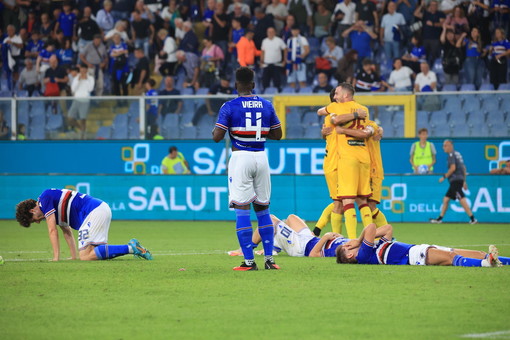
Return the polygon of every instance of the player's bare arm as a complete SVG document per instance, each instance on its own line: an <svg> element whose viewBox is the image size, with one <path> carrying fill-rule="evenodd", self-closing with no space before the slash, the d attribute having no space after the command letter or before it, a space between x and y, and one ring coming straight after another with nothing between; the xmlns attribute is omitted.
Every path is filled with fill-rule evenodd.
<svg viewBox="0 0 510 340"><path fill-rule="evenodd" d="M327 232L329 233L326 233L312 249L309 254L309 257L323 257L323 252L322 250L327 241L333 240L341 236L340 234L331 232Z"/></svg>
<svg viewBox="0 0 510 340"><path fill-rule="evenodd" d="M321 131L322 138L324 139L333 132L333 128L329 126L326 126L323 124Z"/></svg>
<svg viewBox="0 0 510 340"><path fill-rule="evenodd" d="M65 227L60 226L67 244L70 250L71 255L70 259L75 260L77 259L77 255L76 242L72 230L69 226Z"/></svg>
<svg viewBox="0 0 510 340"><path fill-rule="evenodd" d="M327 116L328 114L327 109L326 111L326 107L322 107L317 110L317 115L322 116Z"/></svg>
<svg viewBox="0 0 510 340"><path fill-rule="evenodd" d="M348 114L337 114L333 113L331 117L331 120L332 124L336 125L340 125L359 118L364 120L367 116L367 112L365 110L361 109L357 109L356 112Z"/></svg>
<svg viewBox="0 0 510 340"><path fill-rule="evenodd" d="M52 261L59 261L60 257L60 252L59 239L57 227L55 214L52 214L47 217L46 216L46 221L48 229L49 238L53 249L53 256Z"/></svg>
<svg viewBox="0 0 510 340"><path fill-rule="evenodd" d="M336 126L336 132L339 134L345 134L352 137L364 139L371 137L374 133L373 127L369 126L361 130L352 129L348 128L344 128L340 126Z"/></svg>
<svg viewBox="0 0 510 340"><path fill-rule="evenodd" d="M271 129L269 132L267 136L268 139L277 140L281 140L283 134L282 131L281 127L277 127L279 128Z"/></svg>
<svg viewBox="0 0 510 340"><path fill-rule="evenodd" d="M455 164L451 164L447 172L444 176L439 179L439 183L441 183L446 179L450 177L455 171L456 170L456 166Z"/></svg>
<svg viewBox="0 0 510 340"><path fill-rule="evenodd" d="M225 130L215 127L212 132L212 138L216 143L222 140L223 140L224 136L225 136L226 130Z"/></svg>

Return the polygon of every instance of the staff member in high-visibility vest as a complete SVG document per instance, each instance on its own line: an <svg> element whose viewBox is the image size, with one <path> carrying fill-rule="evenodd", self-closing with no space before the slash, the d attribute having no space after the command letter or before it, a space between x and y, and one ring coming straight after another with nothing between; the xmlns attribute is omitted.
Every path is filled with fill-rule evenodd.
<svg viewBox="0 0 510 340"><path fill-rule="evenodd" d="M182 153L178 151L177 147L173 146L169 148L169 153L162 161L161 166L161 170L163 174L190 174L189 165L185 159Z"/></svg>
<svg viewBox="0 0 510 340"><path fill-rule="evenodd" d="M412 144L410 152L410 162L412 166L413 170L415 174L424 174L433 172L433 167L436 162L436 149L433 143L427 141L428 135L428 130L425 128L421 128L418 133L420 140Z"/></svg>

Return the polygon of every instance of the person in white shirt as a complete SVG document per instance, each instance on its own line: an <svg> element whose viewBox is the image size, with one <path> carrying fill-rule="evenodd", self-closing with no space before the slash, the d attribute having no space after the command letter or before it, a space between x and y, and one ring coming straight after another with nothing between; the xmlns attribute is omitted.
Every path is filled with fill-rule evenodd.
<svg viewBox="0 0 510 340"><path fill-rule="evenodd" d="M126 26L127 26L126 22L122 21L119 21L115 23L115 28L107 32L104 38L104 41L112 40L115 34L117 34L121 37L122 41L126 43L130 43L129 37L126 31Z"/></svg>
<svg viewBox="0 0 510 340"><path fill-rule="evenodd" d="M90 105L90 100L89 100L91 93L94 89L94 78L88 74L88 68L86 65L82 64L78 75L72 80L71 90L75 99L72 104L67 116L70 120L70 126L77 126L80 131L80 138L85 139L86 121L86 117L87 117Z"/></svg>
<svg viewBox="0 0 510 340"><path fill-rule="evenodd" d="M273 14L275 28L277 35L279 35L284 26L286 17L288 16L288 11L286 5L285 5L278 0L272 0L270 4L266 7L266 9L265 13L268 14Z"/></svg>
<svg viewBox="0 0 510 340"><path fill-rule="evenodd" d="M404 26L406 23L404 16L400 13L396 12L397 6L395 2L388 2L388 12L382 18L380 34L380 41L384 48L385 53L388 60L393 60L393 59L401 56L400 49L400 43L402 39L400 31L400 26Z"/></svg>
<svg viewBox="0 0 510 340"><path fill-rule="evenodd" d="M174 20L175 28L175 38L177 45L179 44L182 39L183 39L186 32L185 32L183 28L183 24L184 22L182 18L177 18Z"/></svg>
<svg viewBox="0 0 510 340"><path fill-rule="evenodd" d="M344 0L336 5L334 9L332 14L331 21L333 25L332 32L339 41L339 46L345 48L344 43L345 42L342 33L349 28L355 23L355 18L356 4L351 0Z"/></svg>
<svg viewBox="0 0 510 340"><path fill-rule="evenodd" d="M402 60L399 58L395 58L393 64L394 68L389 77L388 84L392 85L389 90L399 92L408 91L412 91L412 79L415 75L411 68L402 65Z"/></svg>
<svg viewBox="0 0 510 340"><path fill-rule="evenodd" d="M105 32L107 32L113 29L114 27L115 20L112 15L111 12L113 6L111 0L105 0L103 5L103 9L99 10L97 13L96 17L96 21L99 27Z"/></svg>
<svg viewBox="0 0 510 340"><path fill-rule="evenodd" d="M415 85L415 92L431 92L431 91L435 92L437 89L437 79L436 74L432 71L430 71L429 66L427 62L422 62L420 65L421 72L416 76Z"/></svg>
<svg viewBox="0 0 510 340"><path fill-rule="evenodd" d="M250 6L247 4L243 3L243 1L241 0L234 0L234 2L229 5L227 9L226 14L229 15L233 12L234 12L234 8L237 6L240 6L242 14L246 16L251 17L251 13Z"/></svg>
<svg viewBox="0 0 510 340"><path fill-rule="evenodd" d="M287 79L288 86L295 87L298 81L300 88L306 87L306 65L305 60L310 51L308 40L304 36L300 35L300 28L298 25L294 25L291 30L291 37L287 41L287 55L286 59Z"/></svg>
<svg viewBox="0 0 510 340"><path fill-rule="evenodd" d="M263 72L262 80L264 89L270 86L271 80L273 81L273 85L281 92L281 77L285 60L283 56L286 56L286 51L287 47L284 41L280 37L276 36L276 29L270 26L267 30L267 37L262 41L261 50L261 65Z"/></svg>
<svg viewBox="0 0 510 340"><path fill-rule="evenodd" d="M3 44L9 46L9 53L7 57L8 67L12 72L12 76L8 73L7 75L9 87L9 90L12 90L12 84L17 82L18 76L18 68L19 64L22 60L21 50L23 47L23 41L19 35L16 35L16 28L12 25L8 25L6 31L8 36L3 40Z"/></svg>

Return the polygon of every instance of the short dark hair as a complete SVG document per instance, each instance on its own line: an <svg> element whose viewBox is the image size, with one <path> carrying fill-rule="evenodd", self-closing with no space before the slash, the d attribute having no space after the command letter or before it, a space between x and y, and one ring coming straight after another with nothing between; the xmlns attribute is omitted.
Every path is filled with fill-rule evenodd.
<svg viewBox="0 0 510 340"><path fill-rule="evenodd" d="M336 263L343 264L357 264L358 262L355 257L353 257L349 259L346 254L345 250L342 246L338 246L335 252L336 254Z"/></svg>
<svg viewBox="0 0 510 340"><path fill-rule="evenodd" d="M428 134L428 129L426 128L422 128L418 130L418 134L422 134L420 133L425 132Z"/></svg>
<svg viewBox="0 0 510 340"><path fill-rule="evenodd" d="M350 92L351 96L354 96L355 92L355 89L353 85L349 83L345 82L342 83L337 86L342 88L342 89L347 91Z"/></svg>
<svg viewBox="0 0 510 340"><path fill-rule="evenodd" d="M147 80L146 83L147 83L153 88L155 87L156 83L154 79L151 78Z"/></svg>
<svg viewBox="0 0 510 340"><path fill-rule="evenodd" d="M236 70L236 81L240 83L246 84L251 83L254 81L254 71L247 67L241 67Z"/></svg>
<svg viewBox="0 0 510 340"><path fill-rule="evenodd" d="M178 151L177 147L176 146L172 146L170 147L168 152L171 153L174 151Z"/></svg>
<svg viewBox="0 0 510 340"><path fill-rule="evenodd" d="M17 204L16 209L16 219L18 223L22 226L27 228L30 227L31 223L32 223L33 213L30 212L30 210L36 207L37 203L38 202L33 199L27 199Z"/></svg>
<svg viewBox="0 0 510 340"><path fill-rule="evenodd" d="M375 64L374 63L370 58L364 58L362 62L362 64L363 66Z"/></svg>
<svg viewBox="0 0 510 340"><path fill-rule="evenodd" d="M134 51L137 52L137 51L140 52L144 53L144 52L143 48L135 48Z"/></svg>
<svg viewBox="0 0 510 340"><path fill-rule="evenodd" d="M335 102L335 101L334 97L336 92L336 88L335 88L331 89L331 90L329 94L329 97L331 102Z"/></svg>

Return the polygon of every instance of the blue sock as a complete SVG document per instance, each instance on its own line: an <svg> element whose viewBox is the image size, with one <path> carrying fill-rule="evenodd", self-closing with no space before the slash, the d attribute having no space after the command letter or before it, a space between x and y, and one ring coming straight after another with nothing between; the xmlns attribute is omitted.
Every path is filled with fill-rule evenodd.
<svg viewBox="0 0 510 340"><path fill-rule="evenodd" d="M256 213L258 222L259 233L261 237L264 250L264 255L267 257L272 255L273 248L274 244L274 229L272 221L270 215L269 209L265 209Z"/></svg>
<svg viewBox="0 0 510 340"><path fill-rule="evenodd" d="M106 244L104 245L100 245L95 247L94 251L98 259L98 260L102 260L109 259L124 255L129 254L129 246L127 245L110 245Z"/></svg>
<svg viewBox="0 0 510 340"><path fill-rule="evenodd" d="M254 256L252 245L252 236L253 232L251 224L250 215L250 210L235 209L236 215L236 231L239 243L243 253L245 259L252 263Z"/></svg>
<svg viewBox="0 0 510 340"><path fill-rule="evenodd" d="M482 261L481 259L477 259L469 258L458 255L457 254L454 258L452 265L455 266L474 267L481 267L482 265Z"/></svg>
<svg viewBox="0 0 510 340"><path fill-rule="evenodd" d="M499 260L501 261L503 265L510 265L510 257L508 257L498 256Z"/></svg>

